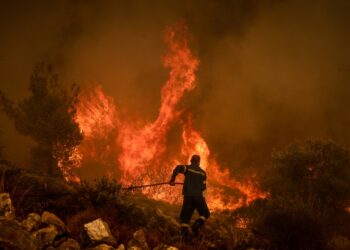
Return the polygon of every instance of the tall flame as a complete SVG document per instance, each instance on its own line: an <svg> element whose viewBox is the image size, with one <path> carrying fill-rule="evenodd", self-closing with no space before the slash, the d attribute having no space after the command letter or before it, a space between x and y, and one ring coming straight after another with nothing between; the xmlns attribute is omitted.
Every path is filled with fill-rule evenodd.
<svg viewBox="0 0 350 250"><path fill-rule="evenodd" d="M183 116L177 107L185 93L194 89L196 85L196 71L200 62L192 53L188 45L186 27L182 22L166 30L165 41L169 48L163 59L164 67L169 69L169 77L161 91L161 103L157 119L152 122L147 122L142 126L136 126L131 122L120 119L111 97L106 96L100 87L82 95L78 110L76 119L85 137L83 142L79 149L79 154L86 159L98 159L102 161L108 156L114 156L118 163L116 167L120 174L120 181L125 185L156 182L168 180L175 164L182 163L179 159L189 159L195 153L201 156L201 166L207 171L208 181L208 192L207 197L210 208L215 210L232 209L248 204L255 199L265 197L265 194L258 190L252 181L241 183L232 179L228 169L222 170L210 153L209 147L199 132L193 128L193 123L190 113L188 120L181 122L183 127L181 152L170 157L166 148L168 131ZM175 203L179 201L180 189L177 196L168 194L174 194L174 188L167 186L161 188L142 190L145 194L153 198ZM97 151L95 140L102 140L108 141ZM114 138L109 142L107 138Z"/></svg>
<svg viewBox="0 0 350 250"><path fill-rule="evenodd" d="M176 106L186 91L194 90L196 77L195 75L199 62L192 54L188 46L186 38L186 27L182 24L178 24L173 28L167 28L165 40L170 49L164 57L164 66L170 69L169 78L163 87L161 93L161 104L158 117L154 122L146 124L144 127L136 128L129 124L123 123L120 128L120 133L118 137L118 141L122 149L122 151L118 158L123 175L124 181L130 180L129 178L135 179L136 175L145 174L150 170L149 166L161 166L159 160L166 150L166 136L171 125L179 115L176 109ZM162 169L151 169L153 170L160 171Z"/></svg>

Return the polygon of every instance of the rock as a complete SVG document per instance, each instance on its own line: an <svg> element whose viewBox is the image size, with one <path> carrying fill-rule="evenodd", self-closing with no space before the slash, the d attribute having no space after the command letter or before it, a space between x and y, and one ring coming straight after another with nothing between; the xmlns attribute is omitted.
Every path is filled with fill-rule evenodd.
<svg viewBox="0 0 350 250"><path fill-rule="evenodd" d="M180 229L180 225L176 220L176 219L170 216L164 214L163 211L158 208L156 210L156 215L162 218L166 221L174 228L177 230L179 227Z"/></svg>
<svg viewBox="0 0 350 250"><path fill-rule="evenodd" d="M162 243L162 244L159 245L152 250L180 250L177 248L172 246L168 246L168 245Z"/></svg>
<svg viewBox="0 0 350 250"><path fill-rule="evenodd" d="M124 244L120 244L116 250L125 250L125 248Z"/></svg>
<svg viewBox="0 0 350 250"><path fill-rule="evenodd" d="M13 220L0 220L0 249L6 250L10 250L14 249L19 250L35 250L36 248L32 237L30 233L23 228L17 221Z"/></svg>
<svg viewBox="0 0 350 250"><path fill-rule="evenodd" d="M115 248L109 245L105 244L101 244L93 248L89 248L89 250L115 250Z"/></svg>
<svg viewBox="0 0 350 250"><path fill-rule="evenodd" d="M113 245L117 242L111 233L111 232L107 223L105 222L100 218L84 225L84 228L88 235L91 241L95 244L101 243L105 243Z"/></svg>
<svg viewBox="0 0 350 250"><path fill-rule="evenodd" d="M141 229L140 229L133 234L133 238L129 241L128 246L128 250L132 249L137 250L135 249L148 250L150 249L146 241L146 238L143 230ZM137 248L132 248L132 247L136 247Z"/></svg>
<svg viewBox="0 0 350 250"><path fill-rule="evenodd" d="M12 204L12 202L9 194L7 193L0 193L0 219L15 219L15 210Z"/></svg>
<svg viewBox="0 0 350 250"><path fill-rule="evenodd" d="M30 213L27 218L21 222L21 224L26 230L30 232L39 228L40 227L41 219L40 215L36 213Z"/></svg>
<svg viewBox="0 0 350 250"><path fill-rule="evenodd" d="M57 248L55 249L60 250L79 250L81 249L79 244L76 240L69 238L68 240L64 242Z"/></svg>
<svg viewBox="0 0 350 250"><path fill-rule="evenodd" d="M147 227L152 228L157 228L160 232L173 235L178 233L180 226L180 225L176 220L176 219L170 216L163 213L163 211L158 208L154 210L153 216L150 216L152 217L148 219L148 222Z"/></svg>
<svg viewBox="0 0 350 250"><path fill-rule="evenodd" d="M142 250L142 248L136 246L132 246L127 249L128 250Z"/></svg>
<svg viewBox="0 0 350 250"><path fill-rule="evenodd" d="M44 211L42 214L41 218L41 222L46 225L52 225L56 227L60 232L64 232L66 231L66 227L63 221L54 214L47 211Z"/></svg>
<svg viewBox="0 0 350 250"><path fill-rule="evenodd" d="M36 246L37 244L38 249L43 249L47 247L53 243L55 238L59 233L55 226L51 225L50 226L43 228L40 229L32 233Z"/></svg>

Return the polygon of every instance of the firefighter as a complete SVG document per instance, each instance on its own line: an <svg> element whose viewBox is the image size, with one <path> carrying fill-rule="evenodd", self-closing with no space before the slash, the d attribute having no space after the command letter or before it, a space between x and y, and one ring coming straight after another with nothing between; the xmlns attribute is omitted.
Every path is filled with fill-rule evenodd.
<svg viewBox="0 0 350 250"><path fill-rule="evenodd" d="M189 237L189 223L194 212L194 210L197 210L200 217L196 220L192 226L192 230L195 236L198 236L200 231L204 224L205 220L209 218L210 214L208 207L206 203L204 195L206 187L206 173L200 166L200 155L193 155L190 160L191 164L189 165L178 165L174 170L171 177L170 181L170 185L175 185L176 176L180 173L184 174L185 178L183 188L183 203L180 215L180 219L181 227L180 232L183 237Z"/></svg>

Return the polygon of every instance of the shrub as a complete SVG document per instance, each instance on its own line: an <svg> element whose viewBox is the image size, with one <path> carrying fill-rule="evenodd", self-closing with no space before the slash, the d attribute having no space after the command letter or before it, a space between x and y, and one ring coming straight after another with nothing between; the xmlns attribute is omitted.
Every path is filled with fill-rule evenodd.
<svg viewBox="0 0 350 250"><path fill-rule="evenodd" d="M119 192L121 185L116 182L115 180L111 180L106 177L101 177L103 178L96 179L92 182L83 181L78 187L75 197L77 201L77 205L79 206L81 210L86 208L93 207L97 208L105 206L110 203L117 202Z"/></svg>
<svg viewBox="0 0 350 250"><path fill-rule="evenodd" d="M248 207L236 211L237 215L248 219L256 234L268 240L271 249L325 249L329 240L336 235L346 235L350 228L350 214L345 212L345 208L349 206L350 196L350 155L348 150L330 141L315 140L294 144L281 151L273 153L272 162L265 172L261 181L261 186L271 194L266 200L257 200Z"/></svg>
<svg viewBox="0 0 350 250"><path fill-rule="evenodd" d="M289 200L300 199L307 203L312 204L317 209L332 214L332 215L344 210L349 205L350 197L350 155L348 150L338 145L331 141L318 141L307 141L304 143L294 144L279 152L275 152L272 157L272 163L266 172L262 182L262 187L269 191L272 198L285 199Z"/></svg>
<svg viewBox="0 0 350 250"><path fill-rule="evenodd" d="M269 242L270 248L275 249L325 249L326 243L326 234L324 222L322 216L314 212L310 207L306 206L302 203L295 203L289 206L273 203L267 203L262 213L255 220L255 229L270 241Z"/></svg>

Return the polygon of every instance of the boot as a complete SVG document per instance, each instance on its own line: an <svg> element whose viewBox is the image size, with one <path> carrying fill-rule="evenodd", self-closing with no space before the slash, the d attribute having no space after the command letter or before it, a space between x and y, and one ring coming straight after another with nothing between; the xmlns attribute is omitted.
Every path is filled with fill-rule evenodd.
<svg viewBox="0 0 350 250"><path fill-rule="evenodd" d="M198 237L201 230L204 224L204 220L200 218L196 220L192 226L192 230L195 236Z"/></svg>

